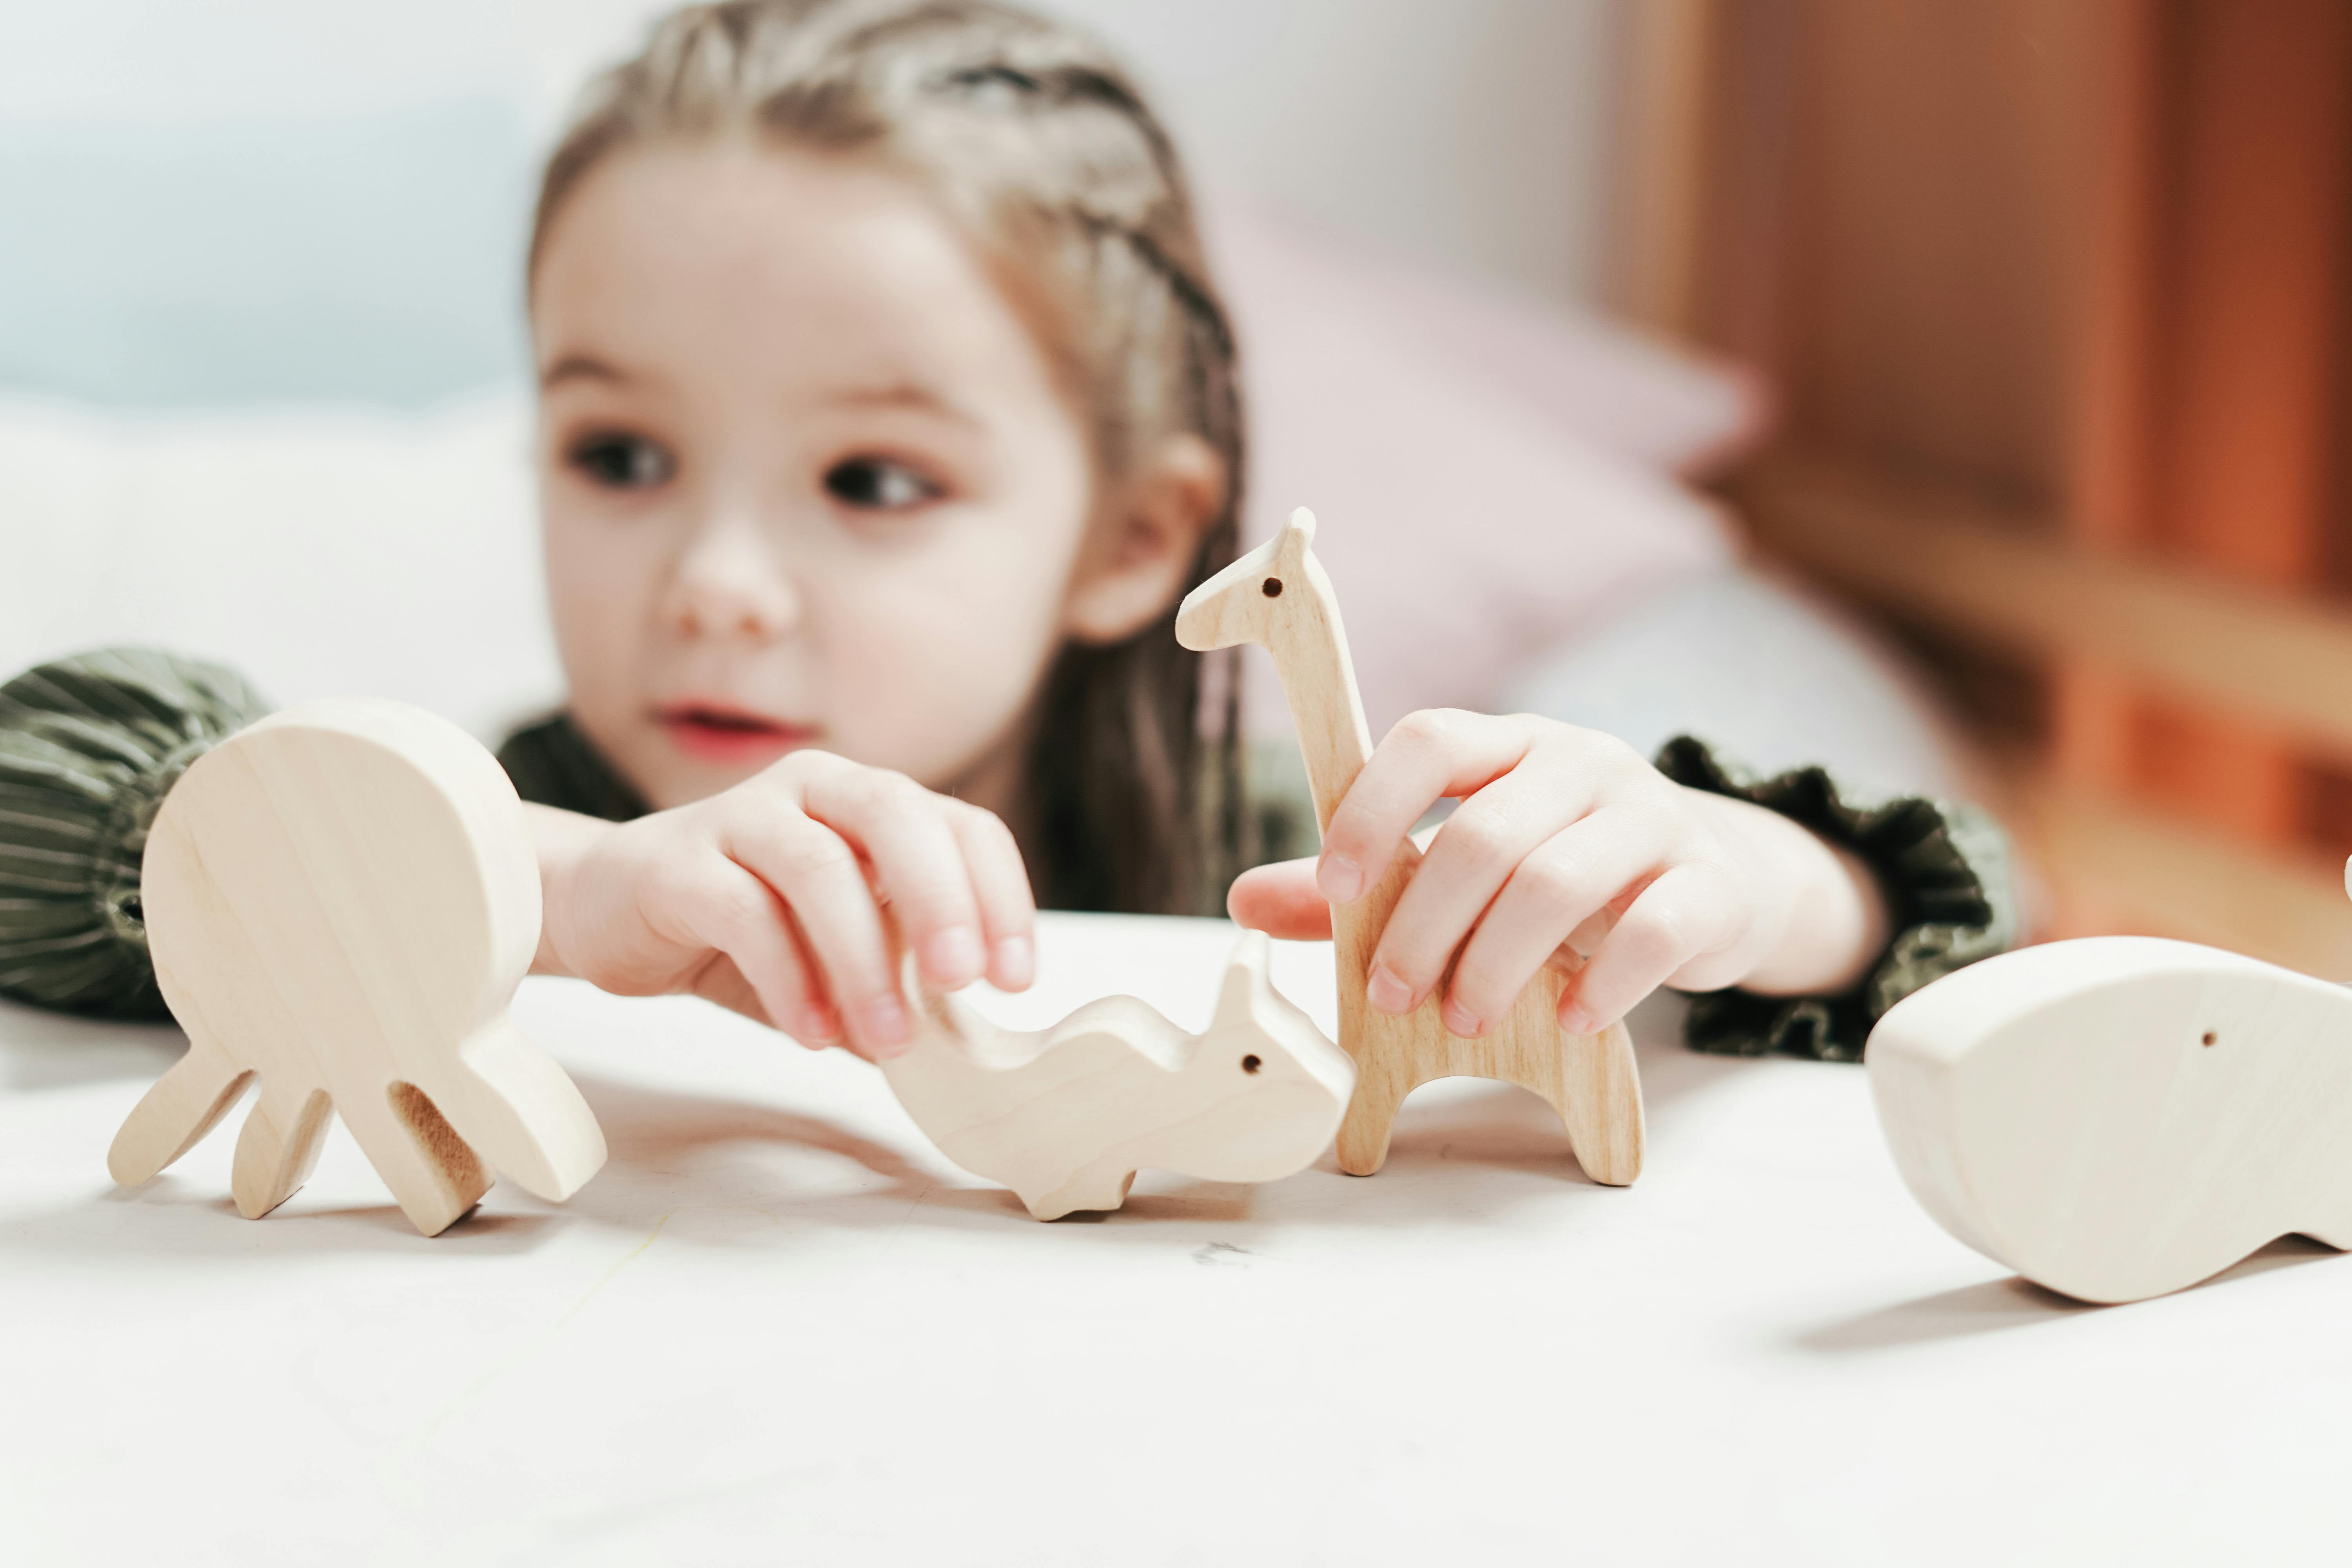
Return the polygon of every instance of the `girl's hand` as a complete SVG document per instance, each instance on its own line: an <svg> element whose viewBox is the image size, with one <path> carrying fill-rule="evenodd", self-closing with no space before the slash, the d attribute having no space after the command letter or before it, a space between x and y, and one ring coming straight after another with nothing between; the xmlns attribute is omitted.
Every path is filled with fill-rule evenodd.
<svg viewBox="0 0 2352 1568"><path fill-rule="evenodd" d="M1319 858L1259 868L1236 879L1228 904L1236 921L1285 938L1328 937L1328 905L1352 902L1377 883L1416 821L1440 798L1460 797L1379 936L1368 978L1368 1001L1392 1015L1416 1008L1455 966L1441 1010L1449 1030L1475 1037L1501 1018L1534 973L1580 931L1590 956L1562 996L1559 1021L1572 1033L1591 1033L1615 1021L1662 983L1695 992L1737 985L1768 994L1835 994L1858 981L1886 942L1885 902L1867 868L1788 819L1757 805L1675 785L1616 738L1533 717L1491 718L1451 710L1412 713L1383 740L1336 812Z"/></svg>
<svg viewBox="0 0 2352 1568"><path fill-rule="evenodd" d="M926 984L949 990L985 976L1003 990L1022 990L1032 981L1034 900L1013 836L992 813L923 788L906 777L819 752L799 752L719 795L617 826L538 806L531 809L546 904L537 972L574 974L623 995L692 992L774 1026L814 1049L838 1043L873 1060L903 1051L912 1030L881 905L886 903Z"/></svg>

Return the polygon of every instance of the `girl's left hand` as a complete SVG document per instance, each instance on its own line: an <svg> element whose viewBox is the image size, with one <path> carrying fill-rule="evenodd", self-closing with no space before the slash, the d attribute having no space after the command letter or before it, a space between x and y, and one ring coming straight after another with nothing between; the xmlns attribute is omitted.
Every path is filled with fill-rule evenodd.
<svg viewBox="0 0 2352 1568"><path fill-rule="evenodd" d="M1319 858L1258 868L1235 881L1228 905L1238 923L1291 939L1328 937L1330 905L1351 903L1377 884L1416 822L1440 798L1459 797L1380 935L1368 975L1368 1001L1387 1014L1417 1008L1453 970L1441 1011L1448 1030L1476 1037L1504 1016L1526 984L1581 929L1591 953L1562 996L1559 1022L1571 1033L1591 1034L1616 1021L1660 984L1696 992L1737 985L1768 994L1835 994L1858 981L1886 942L1885 902L1866 866L1784 816L1747 803L1674 784L1615 737L1542 719L1430 710L1408 716L1383 740L1336 812Z"/></svg>

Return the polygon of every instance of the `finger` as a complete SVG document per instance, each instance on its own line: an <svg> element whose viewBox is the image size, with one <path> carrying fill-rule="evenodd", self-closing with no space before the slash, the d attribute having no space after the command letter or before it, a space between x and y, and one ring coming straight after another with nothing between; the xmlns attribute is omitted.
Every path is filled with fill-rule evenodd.
<svg viewBox="0 0 2352 1568"><path fill-rule="evenodd" d="M769 885L736 861L718 857L707 873L685 892L679 921L695 943L726 956L757 1001L769 1024L814 1049L838 1041L843 1027L792 924L790 913Z"/></svg>
<svg viewBox="0 0 2352 1568"><path fill-rule="evenodd" d="M871 862L904 938L926 983L942 989L957 989L981 977L988 961L964 850L945 819L940 798L901 774L845 764L816 771L805 784L803 799L807 814L847 840Z"/></svg>
<svg viewBox="0 0 2352 1568"><path fill-rule="evenodd" d="M1579 928L1635 882L1655 869L1660 845L1655 835L1642 831L1639 816L1623 808L1605 807L1545 840L1520 861L1478 920L1454 971L1441 1015L1448 1029L1460 1036L1477 1036L1506 1016L1537 972ZM1415 877L1415 888L1430 875L1426 865Z"/></svg>
<svg viewBox="0 0 2352 1568"><path fill-rule="evenodd" d="M1720 947L1737 935L1737 895L1722 873L1711 865L1686 863L1666 870L1633 900L1561 997L1560 1026L1570 1033L1591 1034L1614 1023L1694 956Z"/></svg>
<svg viewBox="0 0 2352 1568"><path fill-rule="evenodd" d="M1383 1010L1403 1013L1419 1005L1443 979L1447 964L1525 859L1586 813L1591 802L1575 770L1529 765L1516 770L1471 795L1442 826L1380 935L1368 979L1368 996ZM1622 807L1612 831L1625 839L1639 839L1638 819ZM1653 834L1649 839L1649 866L1663 853L1663 839ZM1649 867L1636 864L1627 875Z"/></svg>
<svg viewBox="0 0 2352 1568"><path fill-rule="evenodd" d="M792 937L802 972L815 994L807 1016L796 1026L778 1020L732 955L718 952L688 983L690 993L778 1030L807 1050L819 1053L840 1042L842 1030L837 1013L824 996L815 978L819 972L803 939L795 931ZM789 912L779 901L777 905L789 921Z"/></svg>
<svg viewBox="0 0 2352 1568"><path fill-rule="evenodd" d="M958 801L947 801L946 820L961 850L977 906L987 952L987 974L992 984L1007 992L1026 989L1034 976L1034 898L1017 844L1007 826L992 812Z"/></svg>
<svg viewBox="0 0 2352 1568"><path fill-rule="evenodd" d="M1330 940L1332 933L1330 905L1316 883L1316 861L1298 859L1255 867L1238 877L1228 891L1228 913L1239 925L1285 940L1311 941Z"/></svg>
<svg viewBox="0 0 2352 1568"><path fill-rule="evenodd" d="M850 1049L873 1060L898 1054L910 1043L911 1022L900 993L898 973L876 902L852 847L830 826L797 813L777 812L759 826L740 822L730 828L723 846L730 857L772 889L790 909L816 959L822 984L844 1023Z"/></svg>
<svg viewBox="0 0 2352 1568"><path fill-rule="evenodd" d="M1428 710L1406 716L1381 742L1339 804L1326 832L1318 868L1318 885L1332 903L1351 902L1378 882L1414 823L1440 798L1474 792L1511 770L1526 754L1536 731L1527 721L1497 719L1451 710Z"/></svg>

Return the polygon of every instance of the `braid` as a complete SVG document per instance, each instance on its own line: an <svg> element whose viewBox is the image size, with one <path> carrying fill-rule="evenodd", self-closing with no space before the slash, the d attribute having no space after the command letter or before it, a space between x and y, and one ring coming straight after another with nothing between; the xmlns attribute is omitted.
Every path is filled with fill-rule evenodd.
<svg viewBox="0 0 2352 1568"><path fill-rule="evenodd" d="M1244 450L1234 337L1205 264L1179 157L1165 131L1115 60L1070 28L987 0L730 0L680 10L657 24L643 53L601 79L546 168L531 241L533 272L553 216L578 181L610 153L635 142L741 136L882 157L918 179L974 238L1038 280L1050 343L1091 414L1097 467L1115 479L1171 435L1192 433L1219 455L1227 477L1225 500L1192 563L1192 582L1203 581L1234 557ZM1066 645L1041 684L1036 737L1024 767L1034 821L1015 824L1042 902L1061 907L1175 912L1212 908L1245 854L1234 671L1220 669L1221 700L1204 713L1202 658L1177 646L1168 616L1114 646Z"/></svg>

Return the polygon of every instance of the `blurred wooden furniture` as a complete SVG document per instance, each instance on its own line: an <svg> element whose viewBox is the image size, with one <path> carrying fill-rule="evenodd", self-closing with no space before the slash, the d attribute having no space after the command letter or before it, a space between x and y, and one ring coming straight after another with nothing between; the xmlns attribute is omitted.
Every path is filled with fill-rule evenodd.
<svg viewBox="0 0 2352 1568"><path fill-rule="evenodd" d="M2338 459L2352 385L2346 274L2352 215L2352 8L2336 0L1665 0L1641 10L1628 50L1627 164L1647 184L1621 211L1622 301L1651 325L1750 359L1771 373L1784 398L1780 444L1727 486L1761 542L1855 595L1953 673L2005 760L2006 808L2054 891L2056 933L2126 931L2191 937L2338 978L2352 977L2352 913L2336 889L2352 822L2352 475Z"/></svg>

